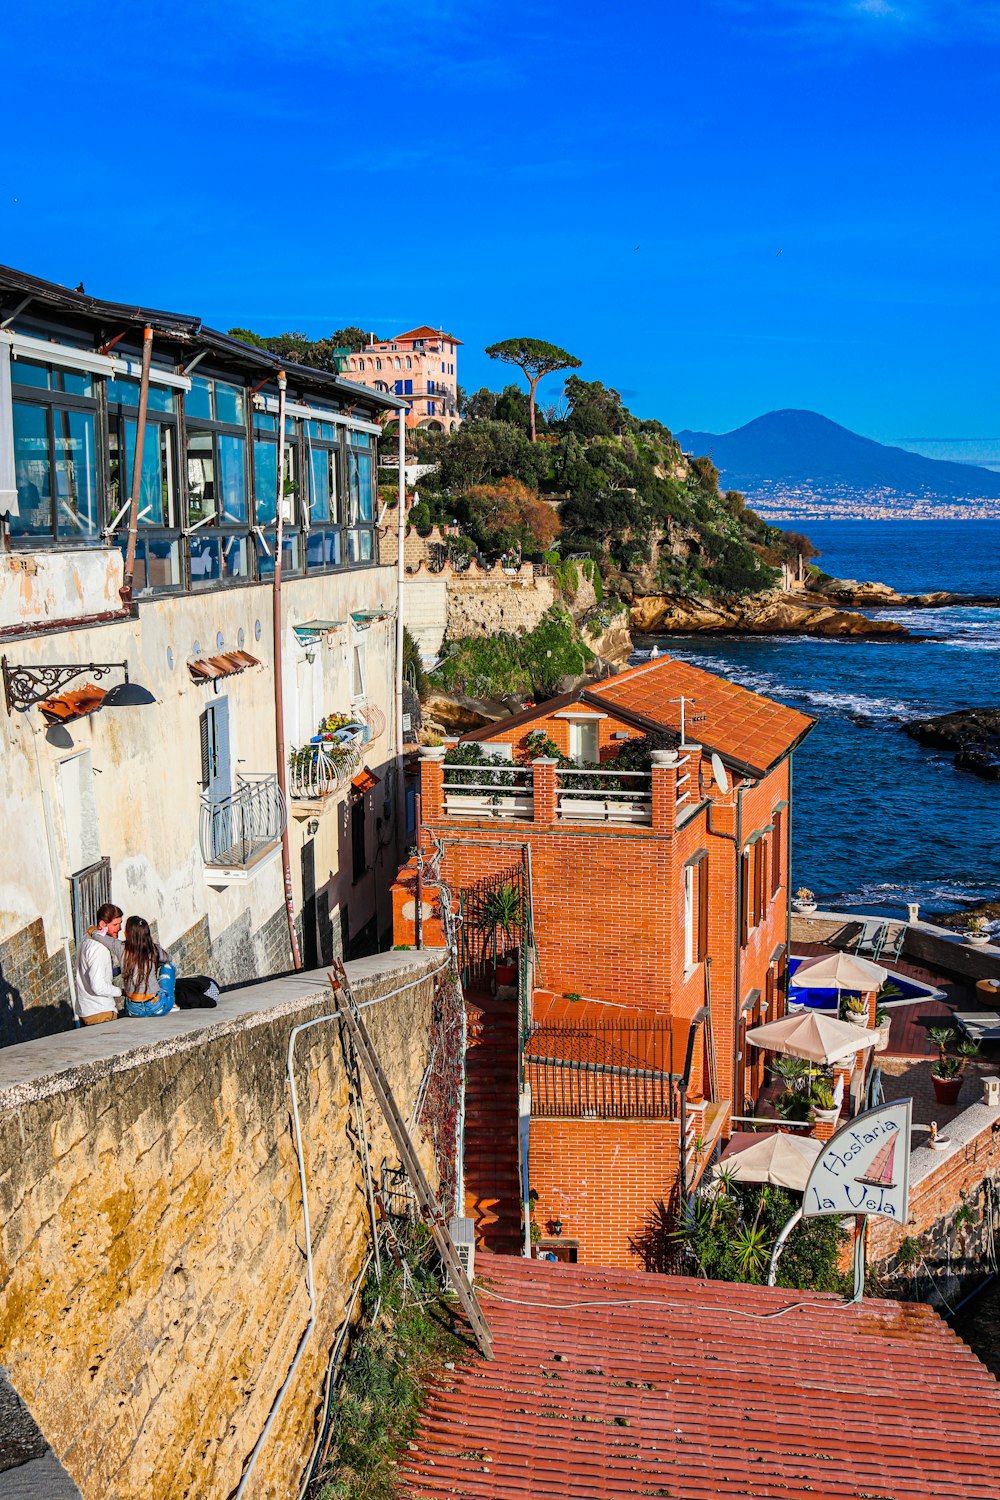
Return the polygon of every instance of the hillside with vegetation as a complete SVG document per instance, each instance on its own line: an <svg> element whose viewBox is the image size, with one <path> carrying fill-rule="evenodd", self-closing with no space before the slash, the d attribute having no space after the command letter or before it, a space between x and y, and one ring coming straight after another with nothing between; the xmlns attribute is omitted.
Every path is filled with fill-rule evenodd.
<svg viewBox="0 0 1000 1500"><path fill-rule="evenodd" d="M780 577L780 563L816 554L807 539L770 525L748 508L739 491L720 491L718 472L708 458L687 459L669 430L658 421L633 417L614 389L570 375L565 384L565 411L539 410L536 441L532 442L527 394L513 384L498 393L483 389L462 400L463 425L452 434L420 432L413 435L414 456L434 467L421 477L412 523L458 522L464 532L455 550L542 558L555 550L560 558L587 557L598 563L607 592L625 599L657 592L688 594L700 598L748 595L772 589Z"/></svg>

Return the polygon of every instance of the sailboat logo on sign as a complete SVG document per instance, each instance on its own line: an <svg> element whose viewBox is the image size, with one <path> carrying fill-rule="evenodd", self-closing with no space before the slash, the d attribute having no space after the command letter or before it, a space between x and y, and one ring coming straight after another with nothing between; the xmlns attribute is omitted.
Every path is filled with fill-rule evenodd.
<svg viewBox="0 0 1000 1500"><path fill-rule="evenodd" d="M886 1104L856 1117L835 1133L813 1165L803 1196L802 1217L857 1214L884 1216L905 1224L908 1214L909 1161L912 1102L909 1098Z"/></svg>

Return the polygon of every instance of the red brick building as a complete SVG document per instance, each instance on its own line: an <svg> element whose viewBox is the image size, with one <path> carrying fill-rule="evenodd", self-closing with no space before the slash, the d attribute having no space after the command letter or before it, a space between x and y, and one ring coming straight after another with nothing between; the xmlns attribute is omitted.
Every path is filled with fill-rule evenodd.
<svg viewBox="0 0 1000 1500"><path fill-rule="evenodd" d="M633 1245L654 1203L690 1191L716 1140L759 1088L761 1063L742 1044L747 1028L779 1013L788 946L791 755L813 724L809 717L683 662L664 657L471 734L461 756L461 766L445 760L446 749L424 751L420 770L425 849L439 849L439 879L457 894L521 861L530 890L533 963L521 966L530 996L522 1045L522 1078L531 1090L528 1177L541 1236L559 1255L600 1264L635 1264ZM412 875L408 868L397 887L397 941L412 941Z"/></svg>

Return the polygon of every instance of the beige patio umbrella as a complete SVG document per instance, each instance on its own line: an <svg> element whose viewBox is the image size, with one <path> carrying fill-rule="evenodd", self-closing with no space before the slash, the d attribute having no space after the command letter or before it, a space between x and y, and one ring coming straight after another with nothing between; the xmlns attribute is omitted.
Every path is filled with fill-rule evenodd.
<svg viewBox="0 0 1000 1500"><path fill-rule="evenodd" d="M804 1191L812 1166L826 1144L818 1139L777 1131L765 1133L739 1132L733 1135L714 1171L714 1176L723 1173L737 1181L768 1183L800 1192Z"/></svg>
<svg viewBox="0 0 1000 1500"><path fill-rule="evenodd" d="M844 990L867 992L879 990L889 977L889 971L875 963L848 953L838 951L827 955L804 959L798 964L793 979L798 984L805 979L808 985L832 986L839 991Z"/></svg>
<svg viewBox="0 0 1000 1500"><path fill-rule="evenodd" d="M756 1047L826 1065L839 1061L858 1051L875 1046L879 1039L879 1033L811 1010L804 1010L749 1030L745 1040Z"/></svg>

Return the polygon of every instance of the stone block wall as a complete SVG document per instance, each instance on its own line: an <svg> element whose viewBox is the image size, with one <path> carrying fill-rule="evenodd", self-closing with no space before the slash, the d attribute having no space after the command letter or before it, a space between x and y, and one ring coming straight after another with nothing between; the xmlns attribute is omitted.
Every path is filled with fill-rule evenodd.
<svg viewBox="0 0 1000 1500"><path fill-rule="evenodd" d="M1000 1110L978 1103L967 1108L941 1131L952 1143L941 1153L922 1146L911 1154L909 1218L905 1226L886 1219L873 1219L870 1224L869 1259L894 1295L905 1296L914 1289L923 1300L942 1298L953 1304L993 1269L992 1257L1000 1237Z"/></svg>
<svg viewBox="0 0 1000 1500"><path fill-rule="evenodd" d="M218 1012L184 1013L163 1023L121 1023L60 1040L61 1054L90 1059L57 1072L28 1074L52 1042L34 1042L7 1054L0 1076L0 1347L12 1380L86 1500L225 1497L235 1490L309 1321L302 1197L291 1122L286 1056L291 1028L331 1010L331 994L318 973L226 995ZM328 1359L370 1242L365 1200L354 1140L338 1022L328 1020L299 1035L295 1065L305 1149L317 1295L316 1323L254 1471L248 1495L260 1500L296 1493L312 1448ZM418 985L364 1014L404 1117L410 1116L428 1060L435 978L427 976L443 957L396 953L350 966L359 999L387 993L414 978ZM369 1089L367 1096L373 1165L398 1157ZM424 1142L420 1157L433 1175L433 1154Z"/></svg>

